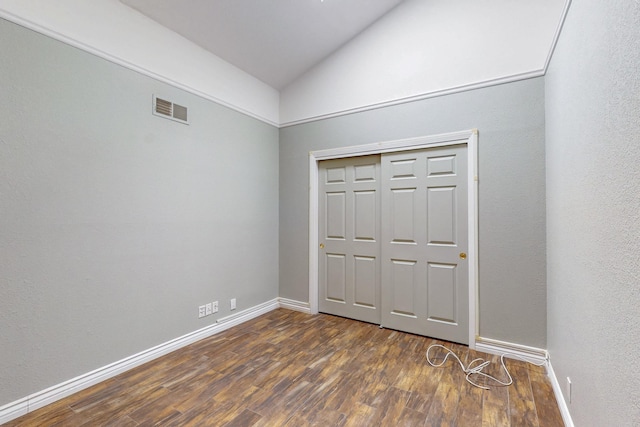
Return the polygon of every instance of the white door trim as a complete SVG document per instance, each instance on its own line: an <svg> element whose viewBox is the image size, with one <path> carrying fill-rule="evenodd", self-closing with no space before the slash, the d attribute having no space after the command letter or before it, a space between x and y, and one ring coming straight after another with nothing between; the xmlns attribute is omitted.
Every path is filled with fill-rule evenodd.
<svg viewBox="0 0 640 427"><path fill-rule="evenodd" d="M309 304L311 313L318 314L318 166L318 162L322 160L404 151L462 144L467 144L468 166L468 196L469 246L468 250L469 268L469 347L475 350L475 341L478 334L478 236L478 178L477 171L478 129L399 140L390 141L354 146L314 151L309 153Z"/></svg>

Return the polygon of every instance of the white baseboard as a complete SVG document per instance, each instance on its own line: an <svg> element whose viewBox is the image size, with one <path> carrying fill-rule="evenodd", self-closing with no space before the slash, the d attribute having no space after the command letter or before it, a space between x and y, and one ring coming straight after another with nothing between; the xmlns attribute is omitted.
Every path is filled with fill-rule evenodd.
<svg viewBox="0 0 640 427"><path fill-rule="evenodd" d="M303 302L280 297L279 299L278 297L279 305L282 308L303 312L311 315L310 304L307 302Z"/></svg>
<svg viewBox="0 0 640 427"><path fill-rule="evenodd" d="M478 337L475 342L477 351L482 351L487 353L501 355L507 353L507 358L511 353L535 363L545 363L547 374L551 383L564 423L566 427L574 427L574 425L567 404L565 400L559 383L553 370L548 352L543 349L505 342L486 338Z"/></svg>
<svg viewBox="0 0 640 427"><path fill-rule="evenodd" d="M549 358L547 351L543 349L517 344L481 337L477 337L475 343L475 350L498 355L506 354L508 358L510 354L515 355L538 364L547 363Z"/></svg>
<svg viewBox="0 0 640 427"><path fill-rule="evenodd" d="M213 324L164 343L100 368L15 401L0 407L0 424L5 423L112 377L183 347L236 326L278 308L283 308L311 314L309 303L283 298L276 298L269 301L220 319ZM548 362L548 354L546 350L479 337L476 340L476 350L499 355L506 353L514 354L536 362ZM569 427L574 427L557 380L549 363L547 363L547 368L565 424Z"/></svg>
<svg viewBox="0 0 640 427"><path fill-rule="evenodd" d="M566 427L574 427L574 424L566 402L562 393L562 390L557 378L553 369L550 360L547 366L547 374L549 378L553 388L554 392L564 423Z"/></svg>
<svg viewBox="0 0 640 427"><path fill-rule="evenodd" d="M209 334L208 336L218 333L240 324L276 309L280 307L278 302L278 298L266 302L236 313L234 314L217 320L217 325L211 325L214 326L218 326L214 333ZM201 339L206 337L202 337Z"/></svg>
<svg viewBox="0 0 640 427"><path fill-rule="evenodd" d="M0 425L10 421L26 414L29 412L28 408L29 398L25 397L0 407Z"/></svg>
<svg viewBox="0 0 640 427"><path fill-rule="evenodd" d="M82 375L20 399L0 407L0 424L5 423L98 383L113 377L128 370L200 340L216 334L280 307L279 297L218 320L213 324L164 343Z"/></svg>

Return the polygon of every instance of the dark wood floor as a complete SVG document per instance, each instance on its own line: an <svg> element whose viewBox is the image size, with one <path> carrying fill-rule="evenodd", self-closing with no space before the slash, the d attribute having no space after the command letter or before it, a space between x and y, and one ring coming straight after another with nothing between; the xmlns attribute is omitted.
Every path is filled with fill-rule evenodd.
<svg viewBox="0 0 640 427"><path fill-rule="evenodd" d="M550 427L563 425L551 386L542 368L515 361L507 363L516 381L509 387L497 387L485 392L468 384L458 366L449 360L444 368L430 367L424 356L430 343L443 343L427 338L379 328L373 325L326 315L311 315L280 309L162 357L6 424L10 426L190 426L394 426L531 426ZM445 343L465 360L483 356L463 346ZM498 365L492 371L499 375Z"/></svg>

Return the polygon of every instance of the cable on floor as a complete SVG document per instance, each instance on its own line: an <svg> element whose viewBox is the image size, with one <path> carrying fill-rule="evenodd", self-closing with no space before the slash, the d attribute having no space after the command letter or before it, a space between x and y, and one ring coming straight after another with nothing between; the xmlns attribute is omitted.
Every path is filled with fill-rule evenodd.
<svg viewBox="0 0 640 427"><path fill-rule="evenodd" d="M508 386L512 384L513 380L505 364L504 359L507 355L521 360L536 366L544 366L547 362L538 363L528 360L519 355L511 353L503 353L500 358L502 368L508 377L508 381L502 381L484 372L483 369L492 363L481 358L477 358L471 361L468 366L465 367L459 357L450 349L440 344L433 344L427 348L426 357L429 364L434 367L442 367L447 360L451 356L456 359L462 369L466 374L466 381L474 386L485 390L489 390L489 387L478 384L471 379L472 375L480 376L495 382L503 386ZM441 363L435 363L430 357L430 353L433 348L440 347L447 352Z"/></svg>

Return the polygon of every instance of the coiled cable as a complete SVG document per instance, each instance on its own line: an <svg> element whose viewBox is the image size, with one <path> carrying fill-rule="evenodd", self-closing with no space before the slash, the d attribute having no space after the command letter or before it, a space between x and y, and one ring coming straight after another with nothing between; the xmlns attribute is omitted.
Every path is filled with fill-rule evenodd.
<svg viewBox="0 0 640 427"><path fill-rule="evenodd" d="M473 360L465 367L465 366L457 355L451 349L439 344L433 344L427 348L426 357L429 364L434 367L440 367L444 365L449 357L452 356L456 359L461 368L466 374L466 381L474 386L485 390L489 390L489 387L478 384L471 379L471 375L479 375L497 383L502 386L508 386L512 384L513 380L505 364L504 358L508 355L513 358L516 358L536 366L543 366L547 363L545 361L539 364L526 359L519 355L511 353L504 353L500 356L500 360L502 368L505 372L508 379L507 381L502 381L484 372L483 369L489 365L492 361L486 361L480 357ZM442 362L438 363L433 362L430 356L431 349L437 347L442 348L447 352Z"/></svg>

